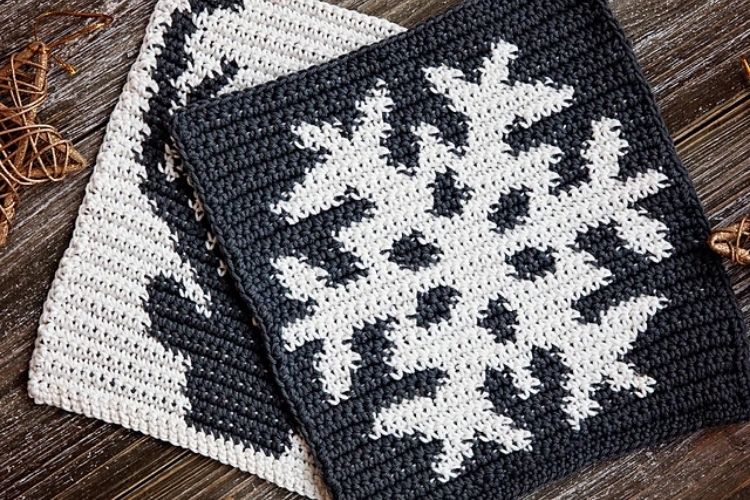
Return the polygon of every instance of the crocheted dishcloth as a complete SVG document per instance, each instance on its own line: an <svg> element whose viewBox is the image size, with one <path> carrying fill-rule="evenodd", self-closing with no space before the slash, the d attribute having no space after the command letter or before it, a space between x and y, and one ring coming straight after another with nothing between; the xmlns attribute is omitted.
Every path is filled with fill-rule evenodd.
<svg viewBox="0 0 750 500"><path fill-rule="evenodd" d="M309 496L319 496L312 459L301 438L293 432L287 410L270 377L263 348L213 250L214 240L205 228L200 204L196 202L169 145L168 126L174 109L190 101L248 87L334 57L398 31L398 26L314 0L161 1L156 6L141 49L112 117L77 222L73 239L63 258L45 305L30 371L29 392L36 402L49 404L138 430L258 475L291 490Z"/></svg>
<svg viewBox="0 0 750 500"><path fill-rule="evenodd" d="M748 418L748 353L742 321L721 265L705 246L708 224L629 47L604 0L476 0L408 32L323 65L244 92L192 106L177 114L173 131L242 296L265 330L275 373L334 495L340 498L513 498L591 462L702 427Z"/></svg>

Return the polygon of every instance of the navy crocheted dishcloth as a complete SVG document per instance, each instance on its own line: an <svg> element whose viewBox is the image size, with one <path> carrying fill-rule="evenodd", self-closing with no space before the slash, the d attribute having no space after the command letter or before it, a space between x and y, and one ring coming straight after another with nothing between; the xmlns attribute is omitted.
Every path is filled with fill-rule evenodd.
<svg viewBox="0 0 750 500"><path fill-rule="evenodd" d="M742 321L721 266L704 244L709 227L627 42L603 0L477 0L465 4L417 28L318 67L242 92L189 107L177 115L173 131L243 298L263 326L276 376L334 494L340 498L464 498L515 497L591 462L706 426L748 418L748 353Z"/></svg>

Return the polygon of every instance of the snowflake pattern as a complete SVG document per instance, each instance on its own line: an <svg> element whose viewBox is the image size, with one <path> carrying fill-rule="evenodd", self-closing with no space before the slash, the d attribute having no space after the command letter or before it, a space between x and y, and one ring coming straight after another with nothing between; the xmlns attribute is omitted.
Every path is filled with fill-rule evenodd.
<svg viewBox="0 0 750 500"><path fill-rule="evenodd" d="M534 436L494 407L484 386L488 369L509 374L519 397L528 398L541 386L530 370L534 348L553 351L569 371L561 385L566 393L562 408L572 429L601 410L593 394L602 387L646 397L657 382L622 359L653 316L666 305L666 298L644 294L625 300L603 312L597 322L586 322L575 308L576 302L611 282L612 273L576 244L577 236L601 225L613 225L623 246L657 263L671 254L666 226L633 205L667 187L667 177L654 168L623 178L618 164L629 148L616 119L602 118L591 123L591 138L580 153L589 170L589 181L556 194L560 179L552 167L562 159L562 150L544 143L521 153L513 151L506 138L515 127L528 127L573 105L574 89L548 81L531 83L509 82L509 67L517 52L515 45L499 42L481 68L477 84L457 69L445 66L424 69L432 91L447 98L454 112L463 114L469 127L465 145L459 148L444 141L435 127L424 123L413 130L420 150L417 168L390 164L385 143L392 129L387 120L394 105L385 82L380 82L356 105L359 118L350 134L339 123L302 124L293 129L301 149L320 152L320 160L272 209L293 225L352 199L367 200L372 207L364 218L337 230L335 239L361 262L362 276L343 284L331 284L325 271L296 256L279 257L272 263L291 298L310 304L310 314L283 327L281 335L289 352L311 341L323 342L314 364L322 385L334 406L347 398L360 357L350 343L355 332L374 322L388 322L385 335L392 345L386 357L394 378L436 368L443 375L434 394L398 401L376 412L370 437L417 435L423 442L440 441L442 449L432 468L443 482L460 475L464 461L472 457L474 440L494 441L505 454L531 448ZM449 176L465 194L459 210L447 214L434 211L436 185L440 176ZM403 239L437 251L425 266L405 266L391 255ZM437 290L449 291L450 301L442 317L425 322L418 313L424 298ZM497 211L504 209L501 198L512 195L523 200L523 212L498 224ZM515 320L500 339L491 327L495 310L512 311ZM519 270L538 260L545 260L544 269L526 273Z"/></svg>

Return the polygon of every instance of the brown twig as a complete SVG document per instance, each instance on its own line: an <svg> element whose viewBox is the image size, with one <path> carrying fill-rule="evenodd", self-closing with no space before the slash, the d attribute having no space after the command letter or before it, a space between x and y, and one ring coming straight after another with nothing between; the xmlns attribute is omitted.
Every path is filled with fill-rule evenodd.
<svg viewBox="0 0 750 500"><path fill-rule="evenodd" d="M750 236L750 218L744 217L739 223L733 224L727 227L714 230L709 237L708 242L709 247L716 253L721 256L741 265L750 265L750 250L747 246Z"/></svg>
<svg viewBox="0 0 750 500"><path fill-rule="evenodd" d="M44 13L37 18L33 30L33 41L21 51L11 56L9 62L0 69L0 247L6 243L19 200L19 188L44 182L63 180L66 175L85 169L88 163L73 147L70 142L62 138L55 128L37 121L38 110L47 98L47 81L50 57L72 76L77 70L52 53L54 49L108 26L112 20L111 16L97 13L81 12L54 11ZM39 23L46 18L64 16L98 20L78 30L49 42L42 41L38 33Z"/></svg>

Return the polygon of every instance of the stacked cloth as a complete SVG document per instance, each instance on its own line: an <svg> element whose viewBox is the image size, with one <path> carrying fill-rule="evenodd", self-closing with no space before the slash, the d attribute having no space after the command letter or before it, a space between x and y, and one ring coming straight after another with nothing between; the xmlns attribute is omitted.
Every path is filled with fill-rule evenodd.
<svg viewBox="0 0 750 500"><path fill-rule="evenodd" d="M513 498L595 461L703 427L750 418L749 354L743 322L722 267L705 246L708 224L632 53L605 0L472 0L410 31L314 0L162 0L157 6L142 49L112 119L68 249L49 294L31 367L29 390L35 400L133 428L236 466L311 498Z"/></svg>
<svg viewBox="0 0 750 500"><path fill-rule="evenodd" d="M287 406L272 380L259 331L246 314L214 248L216 242L207 229L200 203L196 200L172 148L168 130L173 112L191 101L250 87L322 62L401 31L396 25L314 0L160 0L156 6L140 52L111 119L76 224L74 235L59 267L47 299L30 368L29 392L35 401L118 424L182 446L253 473L293 491L311 497L321 497L312 456L294 428Z"/></svg>

